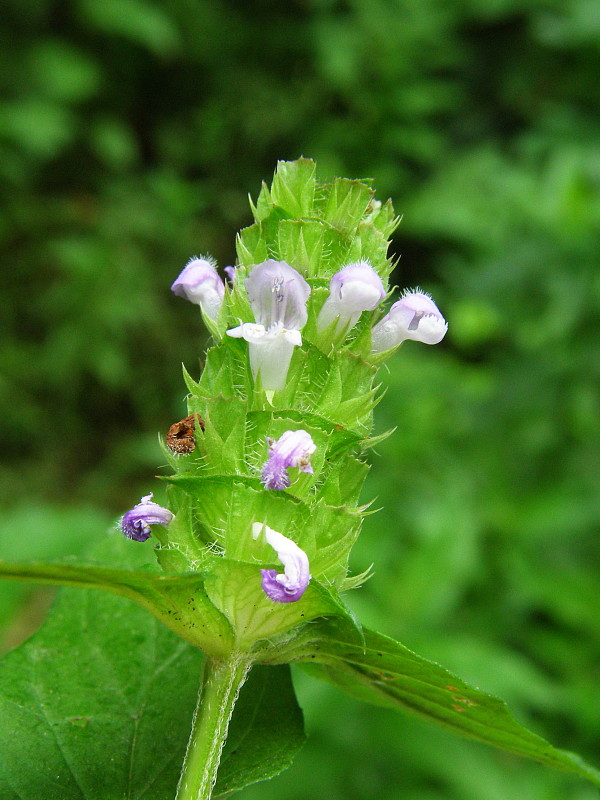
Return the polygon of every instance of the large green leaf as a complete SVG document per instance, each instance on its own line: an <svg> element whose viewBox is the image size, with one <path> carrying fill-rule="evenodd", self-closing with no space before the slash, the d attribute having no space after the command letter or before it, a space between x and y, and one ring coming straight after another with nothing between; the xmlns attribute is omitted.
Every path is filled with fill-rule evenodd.
<svg viewBox="0 0 600 800"><path fill-rule="evenodd" d="M123 798L157 800L173 797L189 731L202 669L202 653L174 635L144 610L130 602L98 592L64 589L44 625L30 640L0 661L0 797L4 800L83 800L119 800Z"/></svg>
<svg viewBox="0 0 600 800"><path fill-rule="evenodd" d="M504 750L580 776L600 786L600 771L588 765L575 754L555 748L542 738L527 730L514 719L504 702L470 686L442 667L417 655L396 641L366 629L364 647L345 638L340 627L331 627L328 636L326 623L318 623L325 635L317 642L315 629L304 653L290 653L289 658L309 662L304 666L311 674L334 684L361 700L386 707L415 713L460 735L479 740Z"/></svg>
<svg viewBox="0 0 600 800"><path fill-rule="evenodd" d="M0 798L6 800L165 800L174 796L187 741L203 663L202 653L173 634L145 611L126 599L87 590L66 589L61 593L46 622L30 640L0 661ZM296 703L288 667L254 667L242 691L234 714L217 784L217 794L226 794L277 774L288 766L304 740L302 714Z"/></svg>
<svg viewBox="0 0 600 800"><path fill-rule="evenodd" d="M207 596L202 575L194 574L168 576L140 569L113 568L98 564L84 562L34 563L14 563L0 561L0 577L17 580L101 589L133 600L149 611L168 627L195 646L217 656L229 653L233 644L233 632L226 618L216 609ZM106 543L113 552L116 563L133 556L136 543L114 538Z"/></svg>

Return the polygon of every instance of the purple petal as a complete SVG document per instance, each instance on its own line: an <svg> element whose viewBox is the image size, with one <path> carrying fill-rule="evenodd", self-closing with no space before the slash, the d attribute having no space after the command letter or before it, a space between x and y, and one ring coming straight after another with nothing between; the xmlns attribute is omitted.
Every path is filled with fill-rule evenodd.
<svg viewBox="0 0 600 800"><path fill-rule="evenodd" d="M290 431L283 433L277 441L267 438L269 449L269 457L263 468L261 479L266 488L279 490L287 488L291 483L287 472L288 468L299 468L303 473L313 474L313 470L310 464L310 457L317 448L309 434L303 430Z"/></svg>
<svg viewBox="0 0 600 800"><path fill-rule="evenodd" d="M273 490L283 490L289 487L291 482L284 461L276 455L271 455L265 463L262 471L261 480L266 489Z"/></svg>
<svg viewBox="0 0 600 800"><path fill-rule="evenodd" d="M349 311L356 311L373 310L385 297L386 293L380 277L367 262L359 262L345 267L333 276L330 283L330 292L333 299Z"/></svg>
<svg viewBox="0 0 600 800"><path fill-rule="evenodd" d="M121 529L124 535L129 538L141 542L147 540L151 534L151 525L156 524L160 524L165 526L169 525L174 516L169 510L152 501L152 493L142 498L140 502L124 515L121 520Z"/></svg>
<svg viewBox="0 0 600 800"><path fill-rule="evenodd" d="M358 321L363 311L375 309L384 298L386 293L380 277L367 262L359 262L345 267L334 275L330 282L330 294L321 308L317 321L317 330L322 331L330 328L333 342L342 340Z"/></svg>
<svg viewBox="0 0 600 800"><path fill-rule="evenodd" d="M264 591L272 601L285 603L294 602L300 599L304 592L306 587L299 586L293 587L287 587L278 581L281 576L274 569L261 569L262 578L261 585Z"/></svg>
<svg viewBox="0 0 600 800"><path fill-rule="evenodd" d="M256 321L264 326L267 330L278 323L288 330L299 330L305 326L308 317L306 305L310 292L310 286L299 273L285 262L270 259L253 268L245 281L245 286Z"/></svg>

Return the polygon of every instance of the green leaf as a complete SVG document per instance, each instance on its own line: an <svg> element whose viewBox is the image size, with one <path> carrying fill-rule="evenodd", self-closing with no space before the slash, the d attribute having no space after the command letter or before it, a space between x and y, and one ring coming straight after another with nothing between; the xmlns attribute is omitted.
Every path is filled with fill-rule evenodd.
<svg viewBox="0 0 600 800"><path fill-rule="evenodd" d="M576 755L556 748L518 723L513 717L503 701L470 686L442 667L417 655L396 641L366 629L364 648L340 635L341 629L338 625L332 634L324 636L316 645L308 646L304 655L293 654L296 659L309 661L305 668L313 675L334 684L363 701L390 708L415 713L460 735L478 740L498 748L583 777L600 786L600 771L588 765Z"/></svg>
<svg viewBox="0 0 600 800"><path fill-rule="evenodd" d="M372 212L367 219L383 234L386 239L390 238L395 229L397 228L402 218L395 216L391 199L388 199L382 206L378 201L374 201L372 205Z"/></svg>
<svg viewBox="0 0 600 800"><path fill-rule="evenodd" d="M297 752L305 741L302 712L297 703L291 679L289 665L269 667L261 666L253 668L240 694L230 726L213 795L217 799L258 781L266 780L278 774L290 766Z"/></svg>
<svg viewBox="0 0 600 800"><path fill-rule="evenodd" d="M368 261L384 280L387 280L392 270L392 264L387 258L388 241L384 235L371 224L362 222L358 225L357 234L353 240L348 252L348 260L355 261L363 260Z"/></svg>
<svg viewBox="0 0 600 800"><path fill-rule="evenodd" d="M245 465L244 449L245 439L245 429L247 406L244 401L236 397L228 398L219 397L204 401L205 426L200 443L201 449L206 456L205 470L216 473L222 472L227 473L243 472Z"/></svg>
<svg viewBox="0 0 600 800"><path fill-rule="evenodd" d="M29 641L0 661L0 796L5 800L163 800L174 796L191 726L203 661L202 653L174 635L143 610L122 598L69 588L61 593L45 624ZM217 793L234 791L256 781L268 779L288 767L304 739L302 714L295 700L288 667L255 667L241 693L232 720L217 783Z"/></svg>
<svg viewBox="0 0 600 800"><path fill-rule="evenodd" d="M184 473L165 478L166 481L188 493L192 499L195 518L214 538L225 551L227 558L254 564L258 555L257 544L251 535L252 523L260 521L292 538L308 555L313 575L327 583L337 584L343 579L349 550L357 536L361 520L360 513L349 508L331 506L321 501L310 506L288 492L265 492L256 478L232 476L205 477ZM265 561L271 561L274 554L268 546L264 549ZM224 520L227 524L223 536Z"/></svg>
<svg viewBox="0 0 600 800"><path fill-rule="evenodd" d="M97 588L131 599L150 612L165 625L192 644L216 656L230 652L233 641L233 633L227 620L211 603L204 588L203 577L199 574L189 574L173 576L158 574L154 571L119 569L92 563L70 562L38 564L34 563L12 563L0 561L0 577L22 581L75 586L83 588ZM114 536L102 543L101 557L110 554L117 563L132 563L134 559L148 558L148 551L138 543Z"/></svg>
<svg viewBox="0 0 600 800"><path fill-rule="evenodd" d="M249 197L250 205L253 212L253 216L256 222L259 222L266 218L270 214L272 207L272 202L269 188L263 180L256 205L254 205L250 196Z"/></svg>
<svg viewBox="0 0 600 800"><path fill-rule="evenodd" d="M202 653L178 638L132 602L89 591L64 590L43 626L30 640L0 661L0 796L5 800L43 798L47 800L116 800L122 798L162 800L173 795L190 728L202 666Z"/></svg>
<svg viewBox="0 0 600 800"><path fill-rule="evenodd" d="M240 264L249 266L260 263L268 258L268 254L266 244L263 237L260 223L256 223L241 230L236 237L236 247L237 257Z"/></svg>
<svg viewBox="0 0 600 800"><path fill-rule="evenodd" d="M334 462L329 469L324 470L324 478L318 490L317 497L329 505L338 506L345 504L351 506L356 505L366 477L369 470L369 465L350 456L346 456Z"/></svg>
<svg viewBox="0 0 600 800"><path fill-rule="evenodd" d="M236 397L236 386L248 386L248 370L246 354L247 346L245 342L227 337L219 346L210 348L206 354L206 364L199 382L196 386L196 393L206 398L221 396L227 398Z"/></svg>

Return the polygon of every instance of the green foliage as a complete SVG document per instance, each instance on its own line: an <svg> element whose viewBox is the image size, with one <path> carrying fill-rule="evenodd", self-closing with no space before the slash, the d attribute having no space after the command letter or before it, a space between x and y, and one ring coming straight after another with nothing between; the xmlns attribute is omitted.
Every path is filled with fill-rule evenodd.
<svg viewBox="0 0 600 800"><path fill-rule="evenodd" d="M308 672L338 686L357 698L374 704L415 713L444 726L456 733L485 742L512 753L528 757L547 765L585 777L600 787L600 772L588 766L577 755L556 749L518 724L511 715L504 703L469 686L441 667L423 659L393 640L371 631L365 631L365 645L344 641L343 637L332 639L325 638L314 661L308 661Z"/></svg>
<svg viewBox="0 0 600 800"><path fill-rule="evenodd" d="M6 799L42 797L57 800L92 798L162 798L173 795L185 749L201 672L202 656L136 605L95 592L66 589L40 632L2 661L0 703L2 710L0 773L0 796Z"/></svg>

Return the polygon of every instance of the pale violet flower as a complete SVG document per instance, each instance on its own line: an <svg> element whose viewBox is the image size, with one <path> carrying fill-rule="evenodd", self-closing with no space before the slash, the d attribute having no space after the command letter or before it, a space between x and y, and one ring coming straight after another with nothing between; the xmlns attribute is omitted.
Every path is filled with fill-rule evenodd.
<svg viewBox="0 0 600 800"><path fill-rule="evenodd" d="M406 292L401 299L392 305L388 314L372 329L372 352L377 353L383 352L392 348L404 341L410 339L432 345L440 342L447 332L448 326L436 305L429 295L419 291Z"/></svg>
<svg viewBox="0 0 600 800"><path fill-rule="evenodd" d="M268 329L279 322L284 328L299 330L303 328L307 321L307 313L306 304L311 291L309 285L299 273L284 261L267 260L252 269L245 282L245 286L250 304L256 321Z"/></svg>
<svg viewBox="0 0 600 800"><path fill-rule="evenodd" d="M148 539L151 534L151 525L158 524L165 526L169 525L175 516L169 510L152 501L153 494L150 494L143 497L140 502L124 515L120 521L121 529L124 535L129 538L140 542Z"/></svg>
<svg viewBox="0 0 600 800"><path fill-rule="evenodd" d="M192 258L171 286L172 291L178 296L183 297L200 306L204 314L211 319L216 319L223 300L225 289L224 283L218 274L212 260L204 258Z"/></svg>
<svg viewBox="0 0 600 800"><path fill-rule="evenodd" d="M285 603L298 601L304 593L311 578L308 558L305 552L293 541L262 523L252 523L252 536L256 540L264 529L265 540L275 551L284 568L284 573L279 573L273 569L262 569L262 587L267 596L272 600Z"/></svg>
<svg viewBox="0 0 600 800"><path fill-rule="evenodd" d="M311 289L301 275L285 262L269 260L252 269L245 282L245 286L250 304L255 317L256 323L244 323L226 332L229 336L245 339L249 344L250 367L255 380L260 379L263 390L276 391L284 388L294 347L302 344L300 329L307 323L306 303Z"/></svg>
<svg viewBox="0 0 600 800"><path fill-rule="evenodd" d="M291 484L287 469L292 468L299 468L303 473L313 474L313 469L310 463L310 456L315 452L316 448L311 436L305 430L298 430L294 431L288 430L281 435L277 441L267 436L267 442L269 449L269 456L262 470L261 480L266 489L273 490L283 490Z"/></svg>
<svg viewBox="0 0 600 800"><path fill-rule="evenodd" d="M335 274L330 281L330 294L321 309L317 321L317 327L320 332L336 323L333 333L333 340L341 340L354 327L363 311L374 310L385 297L386 292L380 277L366 261L348 265Z"/></svg>

